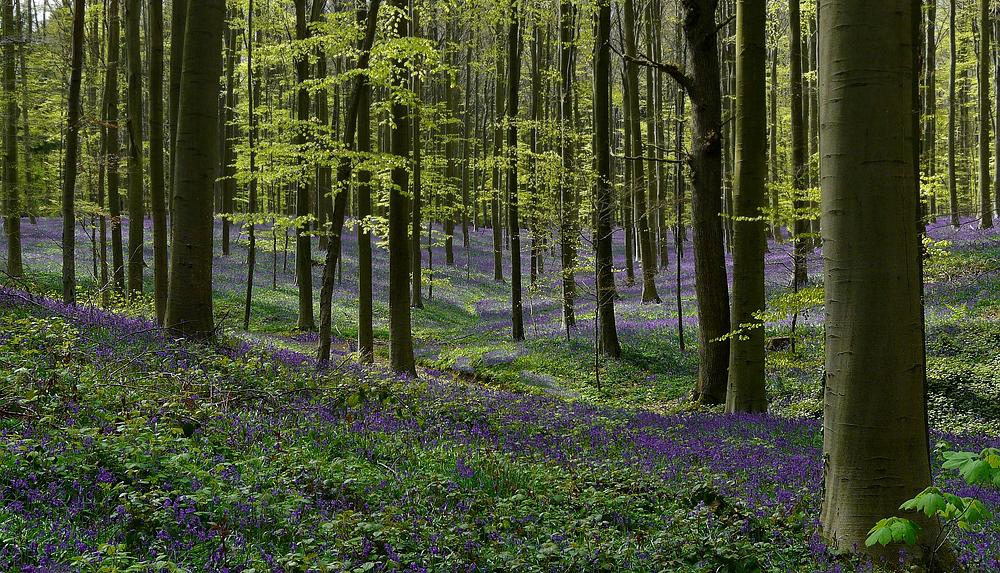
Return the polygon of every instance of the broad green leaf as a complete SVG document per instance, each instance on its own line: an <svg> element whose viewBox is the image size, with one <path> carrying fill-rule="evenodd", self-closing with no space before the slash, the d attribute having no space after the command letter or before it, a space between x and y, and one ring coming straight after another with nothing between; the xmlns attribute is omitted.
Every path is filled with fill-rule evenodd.
<svg viewBox="0 0 1000 573"><path fill-rule="evenodd" d="M987 481L992 477L992 469L989 463L981 459L968 462L960 469L968 484L972 484Z"/></svg>

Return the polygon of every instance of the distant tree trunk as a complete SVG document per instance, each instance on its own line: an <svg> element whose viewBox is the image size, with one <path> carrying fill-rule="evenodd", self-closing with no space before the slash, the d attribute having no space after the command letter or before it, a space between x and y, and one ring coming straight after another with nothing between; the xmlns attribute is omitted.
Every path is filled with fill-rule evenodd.
<svg viewBox="0 0 1000 573"><path fill-rule="evenodd" d="M358 334L358 362L367 363L374 363L373 306L372 292L373 288L371 233L368 218L372 215L371 198L371 171L361 170L358 174L358 222L357 226L359 279ZM371 124L370 119L371 89L367 80L363 78L358 113L357 132L358 151L363 154L371 152ZM367 11L363 6L359 11L358 18L363 23L367 17Z"/></svg>
<svg viewBox="0 0 1000 573"><path fill-rule="evenodd" d="M176 158L176 137L181 77L183 65L183 40L179 41L171 41L170 56L169 98L168 123L169 127L170 157L168 168L168 183L172 189ZM185 38L185 32L187 16L187 7L189 0L172 0L171 5L171 37L175 39ZM168 212L173 216L173 193L169 192L167 199Z"/></svg>
<svg viewBox="0 0 1000 573"><path fill-rule="evenodd" d="M507 151L508 155L507 176L508 210L508 226L510 235L511 267L511 292L512 336L515 341L524 339L522 297L520 235L517 165L517 144L518 140L517 125L521 56L521 40L519 26L518 1L513 0L508 25L507 50L507 67L509 71L509 79L507 85Z"/></svg>
<svg viewBox="0 0 1000 573"><path fill-rule="evenodd" d="M472 130L471 121L474 114L471 110L470 103L472 95L470 88L472 71L471 63L473 55L471 42L467 47L465 69L465 88L463 112L464 117L463 136L463 145L462 192L462 210L461 214L462 220L463 248L470 249L469 224L469 207L470 195L469 191L470 173L473 163L471 152Z"/></svg>
<svg viewBox="0 0 1000 573"><path fill-rule="evenodd" d="M77 171L78 137L81 111L80 101L82 73L85 11L85 0L74 0L71 64L64 165L65 171L62 193L62 212L63 218L62 241L62 299L65 304L76 304L75 233L75 190ZM7 119L16 123L16 113Z"/></svg>
<svg viewBox="0 0 1000 573"><path fill-rule="evenodd" d="M618 359L621 355L621 348L617 333L614 308L615 290L612 255L612 239L614 212L613 191L611 187L611 119L610 115L611 101L611 66L610 55L611 17L610 0L599 0L595 15L594 86L593 108L594 112L594 146L597 180L594 200L596 220L594 241L596 246L595 258L597 289L597 306L599 337L599 350L603 355Z"/></svg>
<svg viewBox="0 0 1000 573"><path fill-rule="evenodd" d="M143 258L144 212L143 189L144 185L142 145L143 107L140 25L141 0L126 0L125 5L127 80L127 97L128 119L126 123L128 158L128 191L127 195L129 220L128 241L128 297L142 295L143 289L144 262Z"/></svg>
<svg viewBox="0 0 1000 573"><path fill-rule="evenodd" d="M335 280L335 271L341 247L343 226L346 212L348 194L347 187L352 171L350 158L345 156L340 159L337 170L337 194L333 203L333 212L330 217L330 230L323 270L320 300L320 320L318 354L318 359L321 363L329 360L330 354L332 311L332 296ZM343 135L344 147L349 150L354 148L363 89L366 76L360 74L356 79L344 120L345 126ZM371 0L368 10L367 23L356 70L367 70L371 49L376 33L376 26L381 0ZM405 298L409 300L409 275L406 276Z"/></svg>
<svg viewBox="0 0 1000 573"><path fill-rule="evenodd" d="M456 169L457 155L456 127L454 122L457 118L457 103L455 99L450 73L444 73L444 102L449 121L444 125L445 176L443 223L445 239L446 266L454 266L455 197ZM445 37L451 37L446 24Z"/></svg>
<svg viewBox="0 0 1000 573"><path fill-rule="evenodd" d="M494 86L495 105L494 112L494 159L493 184L493 197L491 203L491 215L494 263L494 280L503 281L502 262L502 248L501 199L502 194L501 183L501 177L502 123L500 119L503 112L504 102L504 85L503 81L504 69L503 64L504 58L498 55L496 63L496 78ZM497 23L495 37L498 45L504 37L502 21Z"/></svg>
<svg viewBox="0 0 1000 573"><path fill-rule="evenodd" d="M576 294L575 272L579 234L577 190L575 172L575 159L573 108L575 69L575 9L571 0L560 0L560 67L561 73L560 94L560 153L562 164L560 175L560 201L561 213L560 244L561 248L563 328L567 331L576 326L575 306Z"/></svg>
<svg viewBox="0 0 1000 573"><path fill-rule="evenodd" d="M932 178L937 174L936 145L936 113L937 109L936 86L936 40L936 16L937 0L927 0L927 19L925 33L925 50L926 55L924 109L923 115L924 119L923 135L924 141L923 147L925 162L924 170L927 177ZM937 212L936 197L936 192L931 192L928 212L930 220L933 222Z"/></svg>
<svg viewBox="0 0 1000 573"><path fill-rule="evenodd" d="M531 47L531 71L530 80L531 84L530 107L529 150L527 191L529 216L530 254L530 286L535 286L541 271L542 243L542 235L539 223L539 208L540 182L537 167L537 155L539 151L539 133L538 126L541 119L542 96L541 63L541 49L543 40L541 36L541 28L535 24L533 28Z"/></svg>
<svg viewBox="0 0 1000 573"><path fill-rule="evenodd" d="M182 68L177 110L176 153L171 189L173 210L171 216L172 253L170 267L165 327L182 336L205 339L215 338L212 292L213 219L213 182L217 179L218 99L222 69L221 47L226 8L224 0L188 0L187 14L191 16L185 24Z"/></svg>
<svg viewBox="0 0 1000 573"><path fill-rule="evenodd" d="M911 0L884 0L884 9L872 10L869 1L820 0L820 92L822 133L820 141L826 298L826 349L824 412L824 499L820 521L823 535L834 549L865 552L875 557L896 560L901 550L918 555L940 532L938 521L916 515L922 529L920 542L912 546L897 545L864 547L870 527L881 518L897 514L899 505L931 484L928 441L919 237L913 221L917 210L913 163L917 135L912 132L912 80L918 65L914 60Z"/></svg>
<svg viewBox="0 0 1000 573"><path fill-rule="evenodd" d="M297 329L304 331L316 330L313 308L311 239L309 232L309 225L300 220L296 225L295 269L298 292L298 304ZM309 79L309 63L307 55L303 53L296 60L296 68L298 85L297 94L297 113L298 127L295 141L300 153L300 163L306 161L303 156L307 138L305 125L309 119L309 91L305 84ZM310 35L307 23L318 19L324 0L313 0L311 18L306 12L306 0L295 0L296 24L296 40L306 40ZM304 220L310 213L310 195L309 186L304 178L297 183L296 206L296 217Z"/></svg>
<svg viewBox="0 0 1000 573"><path fill-rule="evenodd" d="M951 0L949 16L949 41L950 63L949 86L949 114L948 137L948 184L952 227L957 228L960 224L960 216L956 180L956 86L957 64L956 29L956 0Z"/></svg>
<svg viewBox="0 0 1000 573"><path fill-rule="evenodd" d="M412 195L413 199L411 213L412 222L410 239L412 292L410 305L414 308L424 308L422 288L422 267L421 234L423 199L422 186L421 112L420 105L415 105L411 110L412 132ZM420 37L419 22L419 11L414 11L412 4L410 8L411 28L411 36ZM410 75L409 82L413 91L419 99L421 92L421 80L419 72ZM428 227L428 243L430 244L431 227Z"/></svg>
<svg viewBox="0 0 1000 573"><path fill-rule="evenodd" d="M153 229L153 262L155 310L158 323L162 325L165 318L168 281L167 228L164 181L163 120L163 57L162 0L149 0L149 14L150 36L149 88L150 116L149 121L150 145L150 195Z"/></svg>
<svg viewBox="0 0 1000 573"><path fill-rule="evenodd" d="M793 283L797 289L808 283L807 257L809 250L810 241L806 236L810 231L809 221L803 217L803 211L809 206L804 196L808 175L808 165L806 145L805 117L803 106L803 92L801 44L800 0L789 0L790 33L789 38L790 68L792 181L794 218L793 225L794 238L793 261Z"/></svg>
<svg viewBox="0 0 1000 573"><path fill-rule="evenodd" d="M641 301L645 303L660 302L654 279L657 271L656 257L649 227L649 210L647 205L646 184L642 155L645 148L642 137L639 96L638 65L636 61L637 48L635 34L636 29L635 0L626 0L624 4L624 20L625 50L630 59L626 63L626 76L629 113L631 142L631 153L634 157L629 159L632 165L634 184L632 190L634 213L643 279Z"/></svg>
<svg viewBox="0 0 1000 573"><path fill-rule="evenodd" d="M389 195L389 262L390 366L393 371L410 376L416 375L412 344L409 285L410 278L409 225L410 220L407 197L408 191L408 170L406 166L396 166L392 171L392 185ZM391 152L402 162L410 162L410 138L408 105L394 97L390 108L392 129L391 138ZM394 62L393 89L405 89L407 74L404 62L398 59ZM396 33L399 38L407 37L408 19L400 16L396 21ZM391 4L401 15L406 14L407 0L391 0Z"/></svg>
<svg viewBox="0 0 1000 573"><path fill-rule="evenodd" d="M980 198L981 228L989 228L993 227L992 213L990 163L990 131L991 127L990 114L991 110L989 73L990 61L990 51L992 23L990 19L990 0L980 0L978 76L979 112L979 184Z"/></svg>
<svg viewBox="0 0 1000 573"><path fill-rule="evenodd" d="M233 211L233 197L235 193L235 155L234 150L235 126L232 126L235 106L234 75L237 57L237 40L239 36L237 30L227 26L226 33L226 79L225 102L222 126L221 141L223 148L221 169L225 177L221 183L222 243L222 254L227 257L230 253L230 231L231 223L229 217Z"/></svg>
<svg viewBox="0 0 1000 573"><path fill-rule="evenodd" d="M249 167L248 172L248 190L247 221L248 243L246 293L244 309L244 330L249 330L256 261L256 223L257 197L256 152L257 126L255 106L260 100L259 82L254 75L253 62L253 50L254 40L253 19L254 13L253 0L249 0L247 12L246 42L247 62L248 152Z"/></svg>
<svg viewBox="0 0 1000 573"><path fill-rule="evenodd" d="M5 38L13 39L3 44L3 89L6 102L5 119L3 176L4 190L4 228L7 239L7 273L15 278L23 275L20 222L20 190L18 186L17 122L18 110L16 95L15 58L15 37L13 8L14 0L4 0L2 32Z"/></svg>
<svg viewBox="0 0 1000 573"><path fill-rule="evenodd" d="M110 2L108 9L108 51L104 90L104 118L103 135L105 139L105 164L107 172L107 198L109 214L111 222L112 252L112 275L115 290L124 295L125 289L124 259L121 220L120 178L118 173L119 151L118 123L119 119L118 78L118 62L120 55L120 35L121 25L118 9L118 2Z"/></svg>
<svg viewBox="0 0 1000 573"><path fill-rule="evenodd" d="M773 186L770 194L771 202L771 233L775 240L781 242L783 238L780 226L776 221L779 207L779 197L777 185L779 178L779 170L778 145L777 96L778 89L777 78L777 47L771 50L770 63L770 73L769 108L770 120L769 141L770 173L769 180Z"/></svg>
<svg viewBox="0 0 1000 573"><path fill-rule="evenodd" d="M762 218L766 208L767 151L766 86L767 49L766 42L766 0L738 0L736 16L736 62L734 214L732 330L726 411L763 412L767 410L764 363L764 325L761 316L765 303L764 280L765 222Z"/></svg>
<svg viewBox="0 0 1000 573"><path fill-rule="evenodd" d="M994 187L993 194L995 215L1000 218L1000 13L994 21L994 40L993 44L994 64L994 93L995 97L994 102L995 107L994 114L994 135L998 141L994 146Z"/></svg>

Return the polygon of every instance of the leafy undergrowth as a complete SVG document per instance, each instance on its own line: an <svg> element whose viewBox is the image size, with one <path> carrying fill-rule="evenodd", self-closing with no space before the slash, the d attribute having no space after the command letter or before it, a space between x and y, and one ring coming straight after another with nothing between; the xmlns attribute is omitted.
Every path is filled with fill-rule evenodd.
<svg viewBox="0 0 1000 573"><path fill-rule="evenodd" d="M53 301L6 289L0 295L0 571L714 571L867 571L872 565L829 555L816 534L821 466L818 422L761 416L719 416L696 412L664 416L644 411L614 409L548 396L512 393L453 380L449 374L426 370L418 380L397 380L384 371L362 369L349 363L318 374L310 357L257 344L231 343L212 348L171 341L149 322L83 307L73 311ZM1000 565L1000 525L995 521L953 540L968 571L995 571ZM934 437L953 448L975 450L997 443L986 438L939 434ZM948 472L938 482L961 495L973 495L1000 508L997 492L971 491Z"/></svg>

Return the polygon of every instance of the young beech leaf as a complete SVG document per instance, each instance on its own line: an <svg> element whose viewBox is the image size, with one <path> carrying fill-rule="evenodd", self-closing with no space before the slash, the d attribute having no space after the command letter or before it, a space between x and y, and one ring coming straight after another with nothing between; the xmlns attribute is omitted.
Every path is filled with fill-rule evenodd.
<svg viewBox="0 0 1000 573"><path fill-rule="evenodd" d="M941 490L937 488L927 488L925 491L920 493L914 498L903 503L900 507L902 509L922 511L928 516L934 515L939 511L944 512L948 505L946 500L941 494Z"/></svg>
<svg viewBox="0 0 1000 573"><path fill-rule="evenodd" d="M869 531L869 535L865 542L866 546L870 547L877 543L884 546L892 541L892 531L886 524L888 523L889 519L882 519Z"/></svg>
<svg viewBox="0 0 1000 573"><path fill-rule="evenodd" d="M992 473L990 465L985 460L979 459L967 463L960 469L968 484L972 484L987 481L991 478Z"/></svg>
<svg viewBox="0 0 1000 573"><path fill-rule="evenodd" d="M914 545L919 537L920 530L919 526L909 520L903 519L898 519L891 524L890 528L892 532L892 537L894 541L902 540L909 545Z"/></svg>

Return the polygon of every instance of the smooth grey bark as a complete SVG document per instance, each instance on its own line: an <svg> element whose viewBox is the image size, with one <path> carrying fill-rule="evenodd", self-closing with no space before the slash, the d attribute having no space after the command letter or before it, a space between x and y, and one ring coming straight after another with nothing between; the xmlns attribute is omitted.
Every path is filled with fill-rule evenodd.
<svg viewBox="0 0 1000 573"><path fill-rule="evenodd" d="M178 96L174 174L171 180L172 209L170 218L172 243L165 327L180 336L211 340L215 334L212 291L213 217L213 184L218 174L216 162L218 141L218 98L222 68L222 34L225 17L225 0L188 0L187 19L184 29L181 74Z"/></svg>
<svg viewBox="0 0 1000 573"><path fill-rule="evenodd" d="M141 0L125 0L125 27L127 78L127 109L128 117L126 124L128 163L127 198L129 223L127 256L128 274L127 293L130 298L141 295L143 291L144 262L143 258L144 212L143 192L144 172L142 148L143 105L140 24Z"/></svg>
<svg viewBox="0 0 1000 573"><path fill-rule="evenodd" d="M765 308L764 271L767 161L766 69L767 65L766 24L766 0L737 0L736 17L735 155L732 326L726 412L765 412L767 408L764 362L764 326L761 314Z"/></svg>
<svg viewBox="0 0 1000 573"><path fill-rule="evenodd" d="M980 0L978 76L979 145L979 170L980 228L989 228L993 227L993 207L991 199L990 153L991 125L990 117L991 109L989 76L991 35L992 24L990 16L990 0Z"/></svg>
<svg viewBox="0 0 1000 573"><path fill-rule="evenodd" d="M599 0L595 15L594 80L593 112L594 116L594 146L597 177L595 192L595 256L597 291L597 320L599 332L599 353L615 359L621 357L621 346L618 338L615 318L614 301L616 293L613 274L612 243L614 208L613 192L611 186L611 141L610 126L611 88L610 75L611 71L610 52L611 17L610 0Z"/></svg>
<svg viewBox="0 0 1000 573"><path fill-rule="evenodd" d="M918 211L914 162L913 80L919 64L914 60L911 0L884 0L884 10L872 10L866 0L820 0L820 117L823 130L820 138L825 284L824 500L821 515L822 535L833 548L843 552L859 551L895 561L901 550L918 555L940 532L936 520L916 518L923 529L917 546L864 546L868 531L878 519L897 514L899 505L931 484L925 394L926 385L921 294L920 242L914 219Z"/></svg>
<svg viewBox="0 0 1000 573"><path fill-rule="evenodd" d="M357 226L359 282L358 329L358 361L364 363L374 362L372 253L370 223L367 219L372 215L371 194L371 171L361 170L358 174L357 198L358 204L358 222ZM363 154L371 152L371 123L370 119L371 89L367 79L363 79L358 109L357 134L358 151ZM358 20L363 23L367 18L367 10L363 8L358 11Z"/></svg>
<svg viewBox="0 0 1000 573"><path fill-rule="evenodd" d="M62 192L62 213L63 217L62 238L62 299L65 304L76 304L75 223L75 191L77 172L77 158L81 111L80 105L82 74L85 9L85 0L74 0L70 82L68 100L67 127L65 142L64 176ZM9 119L16 121L16 114Z"/></svg>
<svg viewBox="0 0 1000 573"><path fill-rule="evenodd" d="M18 111L16 92L15 57L15 37L13 8L14 0L4 0L2 34L10 40L3 43L3 90L6 101L6 118L3 142L4 151L3 172L4 229L7 240L7 273L13 277L23 276L20 222L21 224L20 190L18 183L17 125Z"/></svg>
<svg viewBox="0 0 1000 573"><path fill-rule="evenodd" d="M149 154L150 198L153 228L153 249L154 305L158 324L163 324L166 310L168 279L168 265L163 138L163 33L162 0L149 0L150 55L149 66Z"/></svg>
<svg viewBox="0 0 1000 573"><path fill-rule="evenodd" d="M392 169L392 185L389 195L389 278L390 366L395 372L413 377L416 375L412 344L409 283L410 279L409 226L410 221L407 196L408 192L408 175L410 160L410 136L408 107L400 98L394 97L390 107L391 123L391 151L404 165L398 165ZM409 21L406 17L407 0L391 0L391 6L397 11L395 31L399 38L407 37ZM397 59L394 63L393 88L397 90L405 89L408 75L403 61Z"/></svg>

